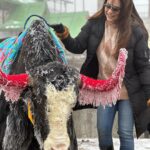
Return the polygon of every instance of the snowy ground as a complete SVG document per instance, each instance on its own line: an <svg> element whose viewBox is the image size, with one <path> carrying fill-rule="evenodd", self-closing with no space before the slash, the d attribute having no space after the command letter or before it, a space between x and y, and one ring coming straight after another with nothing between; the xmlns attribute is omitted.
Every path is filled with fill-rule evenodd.
<svg viewBox="0 0 150 150"><path fill-rule="evenodd" d="M98 142L97 139L78 139L78 144L79 150L99 150L98 146ZM150 150L150 139L135 139L135 150ZM115 150L119 150L119 139L112 139L114 140L114 144Z"/></svg>

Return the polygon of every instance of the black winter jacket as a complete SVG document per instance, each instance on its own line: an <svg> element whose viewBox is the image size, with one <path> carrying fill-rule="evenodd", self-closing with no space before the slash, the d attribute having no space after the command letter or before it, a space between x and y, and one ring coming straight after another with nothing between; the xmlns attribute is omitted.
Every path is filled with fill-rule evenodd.
<svg viewBox="0 0 150 150"><path fill-rule="evenodd" d="M147 41L145 39L142 31L140 27L136 26L137 27L133 27L131 37L127 47L126 48L128 52L127 64L126 65L125 72L124 83L127 89L129 97L130 100L132 105L134 118L135 120L135 124L137 136L138 137L144 132L148 129L148 125L150 125L150 109L147 105L147 101L150 97L150 51L148 47ZM86 24L82 27L81 31L77 36L76 38L72 38L70 35L65 39L62 41L65 45L66 49L73 53L78 54L83 53L86 49L87 55L86 59L81 68L81 73L88 76L93 78L97 78L98 72L98 60L96 55L96 51L102 39L104 33L105 27L105 20L104 16L94 20L88 20Z"/></svg>

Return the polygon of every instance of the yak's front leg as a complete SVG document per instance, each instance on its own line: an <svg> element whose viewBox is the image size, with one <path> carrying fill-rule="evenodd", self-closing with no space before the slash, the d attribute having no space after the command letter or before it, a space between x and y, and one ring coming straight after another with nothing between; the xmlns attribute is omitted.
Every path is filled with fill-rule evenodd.
<svg viewBox="0 0 150 150"><path fill-rule="evenodd" d="M44 149L47 150L68 150L70 145L70 140L68 135L67 126L67 122L69 118L73 107L77 99L73 84L64 89L60 91L57 91L53 85L48 85L47 90L46 88L46 93L48 104L48 108L49 112L48 117L50 129L50 132L45 142L44 143Z"/></svg>
<svg viewBox="0 0 150 150"><path fill-rule="evenodd" d="M28 148L32 140L33 136L33 129L31 124L27 118L27 116L24 109L24 104L21 100L13 104L11 104L10 108L10 112L7 118L6 127L5 133L3 141L3 150L28 150Z"/></svg>

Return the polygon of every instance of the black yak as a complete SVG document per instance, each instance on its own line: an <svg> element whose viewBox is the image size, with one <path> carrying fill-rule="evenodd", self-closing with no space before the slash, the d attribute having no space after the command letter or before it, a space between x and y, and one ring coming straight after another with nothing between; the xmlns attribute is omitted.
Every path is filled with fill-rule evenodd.
<svg viewBox="0 0 150 150"><path fill-rule="evenodd" d="M15 74L26 73L29 75L30 83L22 92L18 101L12 102L5 100L4 92L2 92L0 99L0 149L5 150L77 150L77 142L72 120L71 111L76 101L78 93L78 82L79 74L77 70L64 64L62 62L51 35L48 30L47 24L41 19L33 21L30 27L28 28L27 33L24 38L22 46L19 53L12 66L11 74Z"/></svg>

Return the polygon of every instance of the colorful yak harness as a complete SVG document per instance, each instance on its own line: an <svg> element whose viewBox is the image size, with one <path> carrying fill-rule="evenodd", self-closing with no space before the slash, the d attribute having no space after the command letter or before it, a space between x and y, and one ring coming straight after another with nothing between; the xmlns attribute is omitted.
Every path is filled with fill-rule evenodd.
<svg viewBox="0 0 150 150"><path fill-rule="evenodd" d="M24 73L22 74L10 75L12 65L14 62L21 49L21 47L23 43L24 37L26 36L28 29L26 29L17 37L12 37L7 39L0 43L0 91L4 91L6 100L8 101L12 101L13 102L18 100L22 92L28 84L28 74ZM51 27L48 27L48 30L52 37L56 46L56 50L57 50L60 57L60 61L64 64L67 64L65 57L64 49L62 45Z"/></svg>
<svg viewBox="0 0 150 150"><path fill-rule="evenodd" d="M120 95L119 91L120 91L122 84L122 83L124 76L124 71L126 63L127 56L127 52L126 49L120 49L120 51L118 59L116 68L109 79L105 80L92 79L92 78L80 74L80 80L82 84L82 86L79 93L79 101L81 105L91 104L95 106L101 105L105 106L106 105L110 105L115 104L118 99ZM4 91L6 100L8 101L12 101L13 102L18 100L23 90L25 89L29 82L29 78L27 73L22 74L10 75L11 68L14 61L23 43L23 40L27 33L28 29L26 29L17 37L8 38L0 44L0 68L1 66L0 73L0 91ZM66 58L65 57L64 48L60 42L60 41L56 35L51 27L49 27L48 30L51 35L59 53L59 55L63 63L63 64L67 64Z"/></svg>

